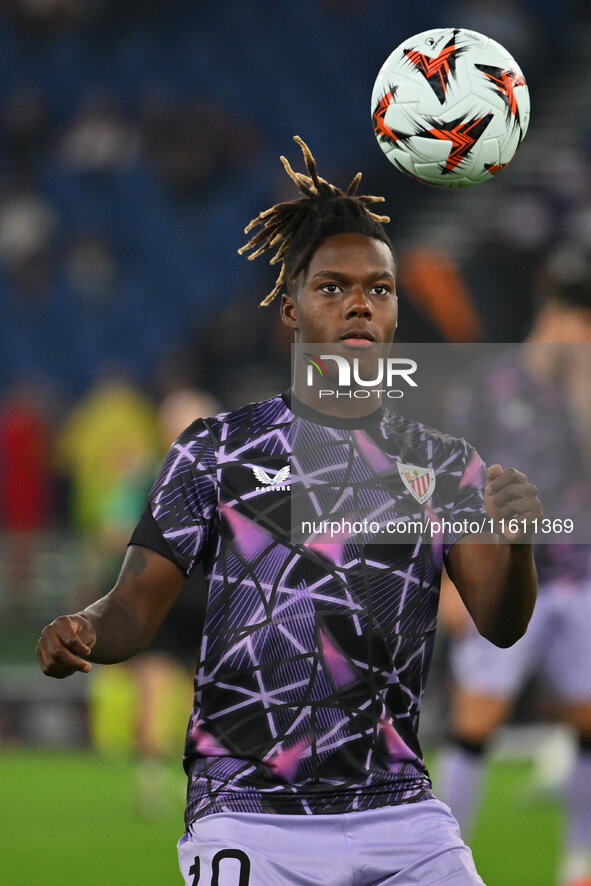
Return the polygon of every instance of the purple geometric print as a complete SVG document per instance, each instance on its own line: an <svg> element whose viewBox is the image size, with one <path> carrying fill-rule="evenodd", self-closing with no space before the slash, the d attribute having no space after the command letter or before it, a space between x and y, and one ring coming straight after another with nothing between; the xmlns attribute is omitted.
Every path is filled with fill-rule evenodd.
<svg viewBox="0 0 591 886"><path fill-rule="evenodd" d="M152 513L180 565L189 573L199 559L203 560L208 588L208 601L195 684L195 705L187 732L185 764L190 777L186 822L219 811L328 813L371 808L432 797L431 786L417 737L420 703L432 653L442 564L451 544L360 544L351 538L299 545L291 536L291 497L305 494L311 507L329 494L344 511L360 495L371 509L411 497L400 480L396 461L430 467L437 473L436 512L463 515L483 512L482 466L468 444L388 413L354 429L329 427L294 414L285 397L276 398L193 424L174 445L149 496Z"/></svg>
<svg viewBox="0 0 591 886"><path fill-rule="evenodd" d="M356 675L346 657L338 651L336 647L330 640L325 631L321 630L319 631L320 645L324 662L329 672L336 687L340 688L352 683L356 679Z"/></svg>
<svg viewBox="0 0 591 886"><path fill-rule="evenodd" d="M336 564L347 563L346 552L341 549L346 543L421 545L432 538L430 524L434 522L435 541L450 548L475 520L469 519L486 515L480 491L484 483L485 467L477 453L463 441L448 437L422 425L392 414L385 414L381 438L373 439L368 429L328 428L296 416L292 424L291 515L292 541L323 553ZM442 524L446 530L439 535L436 528ZM384 449L384 436L389 443Z"/></svg>
<svg viewBox="0 0 591 886"><path fill-rule="evenodd" d="M276 751L267 757L264 761L269 768L277 778L289 783L293 783L295 778L296 772L304 751L310 746L310 736L305 736L292 746L285 749Z"/></svg>
<svg viewBox="0 0 591 886"><path fill-rule="evenodd" d="M401 761L408 760L416 760L416 756L404 742L396 730L392 722L382 718L380 721L381 732L384 737L386 745L392 761L392 765L395 766Z"/></svg>

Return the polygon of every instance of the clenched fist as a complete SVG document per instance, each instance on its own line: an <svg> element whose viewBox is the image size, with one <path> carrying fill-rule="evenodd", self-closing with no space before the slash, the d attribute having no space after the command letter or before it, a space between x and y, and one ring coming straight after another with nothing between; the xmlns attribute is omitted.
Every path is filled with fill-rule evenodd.
<svg viewBox="0 0 591 886"><path fill-rule="evenodd" d="M494 521L500 535L510 542L530 541L533 531L533 525L531 521L541 519L542 509L537 493L537 489L524 474L513 468L504 470L498 463L487 468L487 481L485 491L485 504L488 514Z"/></svg>
<svg viewBox="0 0 591 886"><path fill-rule="evenodd" d="M96 641L96 634L89 618L81 614L57 617L51 624L44 628L37 645L36 654L43 672L47 675L58 678L64 678L77 671L88 672L92 669L92 664L84 657L89 656Z"/></svg>

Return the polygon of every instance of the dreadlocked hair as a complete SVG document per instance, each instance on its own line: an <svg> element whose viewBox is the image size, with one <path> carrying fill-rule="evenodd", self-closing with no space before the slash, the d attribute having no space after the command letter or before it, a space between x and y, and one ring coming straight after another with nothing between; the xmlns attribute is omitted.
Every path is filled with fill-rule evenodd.
<svg viewBox="0 0 591 886"><path fill-rule="evenodd" d="M251 261L266 251L276 250L269 261L271 265L281 263L281 268L273 289L259 305L265 306L271 303L285 283L293 283L301 271L306 268L319 245L325 238L342 233L359 233L386 243L394 255L393 246L383 227L391 218L371 212L368 205L385 201L382 196L356 195L363 173L357 173L345 192L320 177L311 151L299 136L294 136L294 140L301 148L309 175L295 172L285 157L280 157L285 170L298 187L303 196L296 200L280 203L260 213L245 229L245 233L260 228L247 243L237 251L241 254L254 250L248 257Z"/></svg>

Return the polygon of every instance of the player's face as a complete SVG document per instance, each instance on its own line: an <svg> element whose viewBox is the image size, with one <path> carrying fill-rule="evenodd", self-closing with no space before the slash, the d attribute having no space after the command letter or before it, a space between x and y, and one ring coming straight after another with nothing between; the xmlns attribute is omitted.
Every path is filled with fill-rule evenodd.
<svg viewBox="0 0 591 886"><path fill-rule="evenodd" d="M346 340L350 347L367 347L369 342L390 343L393 339L397 324L397 303L394 259L387 244L361 234L345 233L330 237L323 241L314 254L306 271L301 273L295 283L291 293L283 296L282 311L283 322L295 331L295 342L332 343Z"/></svg>

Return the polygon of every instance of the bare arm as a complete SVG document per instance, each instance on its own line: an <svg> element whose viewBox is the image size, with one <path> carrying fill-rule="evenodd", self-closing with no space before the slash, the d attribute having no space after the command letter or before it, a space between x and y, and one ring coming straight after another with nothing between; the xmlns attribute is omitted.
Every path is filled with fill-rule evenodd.
<svg viewBox="0 0 591 886"><path fill-rule="evenodd" d="M449 635L456 636L460 636L471 627L471 620L470 615L448 573L445 569L442 574L439 601L438 618L443 627Z"/></svg>
<svg viewBox="0 0 591 886"><path fill-rule="evenodd" d="M448 559L448 571L480 633L496 645L506 647L516 642L525 632L534 609L537 593L537 577L533 555L533 547L525 530L515 533L505 532L504 536L490 536L489 544L476 542L472 536L463 539L452 547ZM507 521L513 517L529 520L541 517L542 513L536 489L524 475L512 469L505 471L497 464L488 469L485 500L488 513L496 522L503 518Z"/></svg>
<svg viewBox="0 0 591 886"><path fill-rule="evenodd" d="M513 645L525 632L534 609L537 593L537 578L531 544L510 544L499 540L498 543L481 544L460 542L452 548L448 561L450 575L480 633L497 646L505 647Z"/></svg>
<svg viewBox="0 0 591 886"><path fill-rule="evenodd" d="M45 674L60 678L68 676L76 671L88 672L92 666L90 662L113 663L125 660L145 649L176 599L185 579L182 570L170 560L150 549L139 546L129 546L117 583L109 593L79 613L59 617L44 629L37 647L37 657Z"/></svg>

